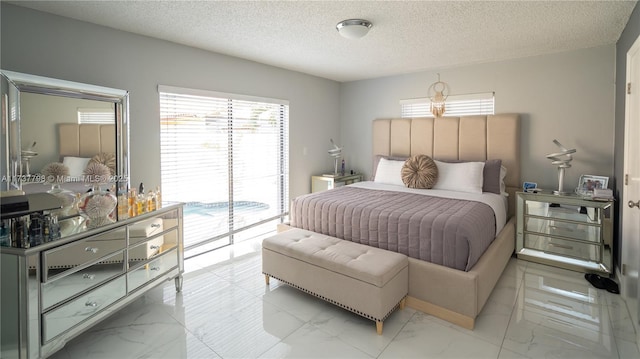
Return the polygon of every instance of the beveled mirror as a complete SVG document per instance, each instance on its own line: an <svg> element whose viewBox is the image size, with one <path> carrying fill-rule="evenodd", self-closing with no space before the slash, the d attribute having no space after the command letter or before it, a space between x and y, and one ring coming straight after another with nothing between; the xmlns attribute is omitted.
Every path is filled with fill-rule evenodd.
<svg viewBox="0 0 640 359"><path fill-rule="evenodd" d="M80 179L90 160L103 159L111 171L107 185L114 195L126 192L129 186L128 91L2 70L1 77L2 142L0 147L1 177L0 191L21 190L28 194L52 190L52 183L43 173L43 169L50 163L63 163L69 170L69 176L58 185L64 190L76 194L87 192L90 187ZM78 213L64 213L72 216Z"/></svg>

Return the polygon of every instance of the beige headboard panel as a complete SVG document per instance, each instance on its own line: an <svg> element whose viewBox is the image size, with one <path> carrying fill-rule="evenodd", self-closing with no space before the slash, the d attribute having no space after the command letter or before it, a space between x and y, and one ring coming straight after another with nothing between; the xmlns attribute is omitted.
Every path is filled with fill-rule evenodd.
<svg viewBox="0 0 640 359"><path fill-rule="evenodd" d="M62 123L58 124L59 144L59 151L61 159L66 156L83 157L92 157L99 153L116 153L116 132L115 125L105 124L88 124Z"/></svg>
<svg viewBox="0 0 640 359"><path fill-rule="evenodd" d="M400 156L410 156L420 154L425 154L435 159L450 160L483 161L489 159L501 159L503 164L507 169L505 183L510 194L510 202L513 202L514 192L521 187L520 172L520 123L518 114L500 114L496 115L457 117L401 119L379 119L373 121L373 155ZM510 206L510 213L514 207Z"/></svg>

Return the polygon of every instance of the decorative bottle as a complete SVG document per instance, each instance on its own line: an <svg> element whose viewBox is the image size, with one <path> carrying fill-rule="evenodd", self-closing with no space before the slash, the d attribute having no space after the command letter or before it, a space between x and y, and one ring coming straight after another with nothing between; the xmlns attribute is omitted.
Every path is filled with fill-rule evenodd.
<svg viewBox="0 0 640 359"><path fill-rule="evenodd" d="M130 218L137 216L137 198L136 191L135 189L131 189L129 190L128 201L128 213Z"/></svg>
<svg viewBox="0 0 640 359"><path fill-rule="evenodd" d="M156 206L155 201L156 203L155 194L153 191L149 191L146 197L146 203L147 209L146 207L147 212L151 212L156 210Z"/></svg>
<svg viewBox="0 0 640 359"><path fill-rule="evenodd" d="M160 186L158 186L157 185L155 194L156 196L156 208L158 209L162 208L162 199L161 195Z"/></svg>

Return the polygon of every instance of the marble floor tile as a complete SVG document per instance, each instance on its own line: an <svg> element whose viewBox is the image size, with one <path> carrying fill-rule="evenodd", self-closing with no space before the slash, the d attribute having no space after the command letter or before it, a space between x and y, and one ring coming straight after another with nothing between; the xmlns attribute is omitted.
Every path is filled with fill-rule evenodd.
<svg viewBox="0 0 640 359"><path fill-rule="evenodd" d="M76 359L93 358L97 359L132 358L219 358L217 354L194 336L181 324L169 315L157 304L148 303L143 300L138 300L122 310L116 315L99 324L88 332L70 342L59 352L51 358L58 359Z"/></svg>
<svg viewBox="0 0 640 359"><path fill-rule="evenodd" d="M304 322L290 314L271 304L254 298L251 304L237 309L231 309L208 312L197 311L191 312L193 319L188 314L185 320L185 327L199 339L212 348L223 358L254 358L265 352L297 329L303 326Z"/></svg>
<svg viewBox="0 0 640 359"><path fill-rule="evenodd" d="M535 358L552 357L579 358L617 358L618 354L615 337L602 333L606 330L599 331L595 330L587 329L583 325L579 325L565 317L557 317L529 311L524 309L516 309L513 314L503 342L503 347L519 354ZM610 327L610 323L601 322L602 329Z"/></svg>
<svg viewBox="0 0 640 359"><path fill-rule="evenodd" d="M277 344L268 351L260 356L260 358L343 358L374 358L346 343L337 336L333 336L317 328L310 324L306 324Z"/></svg>
<svg viewBox="0 0 640 359"><path fill-rule="evenodd" d="M470 330L461 327L438 318L433 317L432 320L438 322L442 325L447 326L454 330L473 336L499 346L502 345L512 312L514 306L509 306L493 301L488 301L476 319L474 329Z"/></svg>
<svg viewBox="0 0 640 359"><path fill-rule="evenodd" d="M280 282L272 278L269 288L262 297L263 300L272 304L280 308L306 322L310 321L312 318L321 312L330 310L333 306L325 301L287 285L279 285L272 289L273 285Z"/></svg>
<svg viewBox="0 0 640 359"><path fill-rule="evenodd" d="M497 358L501 347L470 335L461 332L435 321L430 316L417 312L394 339L379 356L380 359L393 358Z"/></svg>
<svg viewBox="0 0 640 359"><path fill-rule="evenodd" d="M613 334L616 338L625 339L623 340L634 342L636 339L636 334L634 326L630 315L627 307L624 302L616 302L616 304L613 304L607 307L612 326Z"/></svg>
<svg viewBox="0 0 640 359"><path fill-rule="evenodd" d="M500 351L499 356L498 354L498 359L533 359L533 358L511 351L503 347Z"/></svg>
<svg viewBox="0 0 640 359"><path fill-rule="evenodd" d="M584 274L511 258L476 321L474 330L468 330L410 308L395 311L384 323L383 334L377 336L373 322L272 279L267 287L261 271L260 241L254 241L218 249L187 260L182 291L177 294L173 281L164 283L70 342L52 357L53 359L204 358L490 358L508 359L553 357L566 358L640 358L635 339L635 331L625 302L617 295L593 288L584 278Z"/></svg>
<svg viewBox="0 0 640 359"><path fill-rule="evenodd" d="M355 347L371 356L376 357L381 353L384 348L388 346L415 313L413 309L406 307L402 310L396 309L383 323L383 330L382 335L377 335L375 322L344 309L336 306L330 306L309 320L309 323L318 328L349 343Z"/></svg>
<svg viewBox="0 0 640 359"><path fill-rule="evenodd" d="M640 351L638 347L634 341L629 341L621 339L616 338L616 345L618 349L619 359L635 359L640 358Z"/></svg>
<svg viewBox="0 0 640 359"><path fill-rule="evenodd" d="M507 264L503 272L502 277L508 276L518 278L522 278L526 270L528 263L526 261L512 257Z"/></svg>

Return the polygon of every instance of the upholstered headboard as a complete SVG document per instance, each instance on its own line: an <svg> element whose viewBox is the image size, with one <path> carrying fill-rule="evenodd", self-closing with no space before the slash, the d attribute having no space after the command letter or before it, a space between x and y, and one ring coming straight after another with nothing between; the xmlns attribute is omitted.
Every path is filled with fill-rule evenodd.
<svg viewBox="0 0 640 359"><path fill-rule="evenodd" d="M99 153L116 153L116 134L115 125L109 124L88 124L66 123L58 124L59 146L59 152L61 159L66 156L83 157L91 157Z"/></svg>
<svg viewBox="0 0 640 359"><path fill-rule="evenodd" d="M435 159L450 160L481 161L492 159L501 159L503 164L507 169L505 181L509 195L509 213L512 214L515 207L515 191L521 188L520 169L520 123L518 114L499 114L497 115L456 117L428 118L377 119L373 123L373 155L398 156L410 156L420 154L425 154Z"/></svg>

